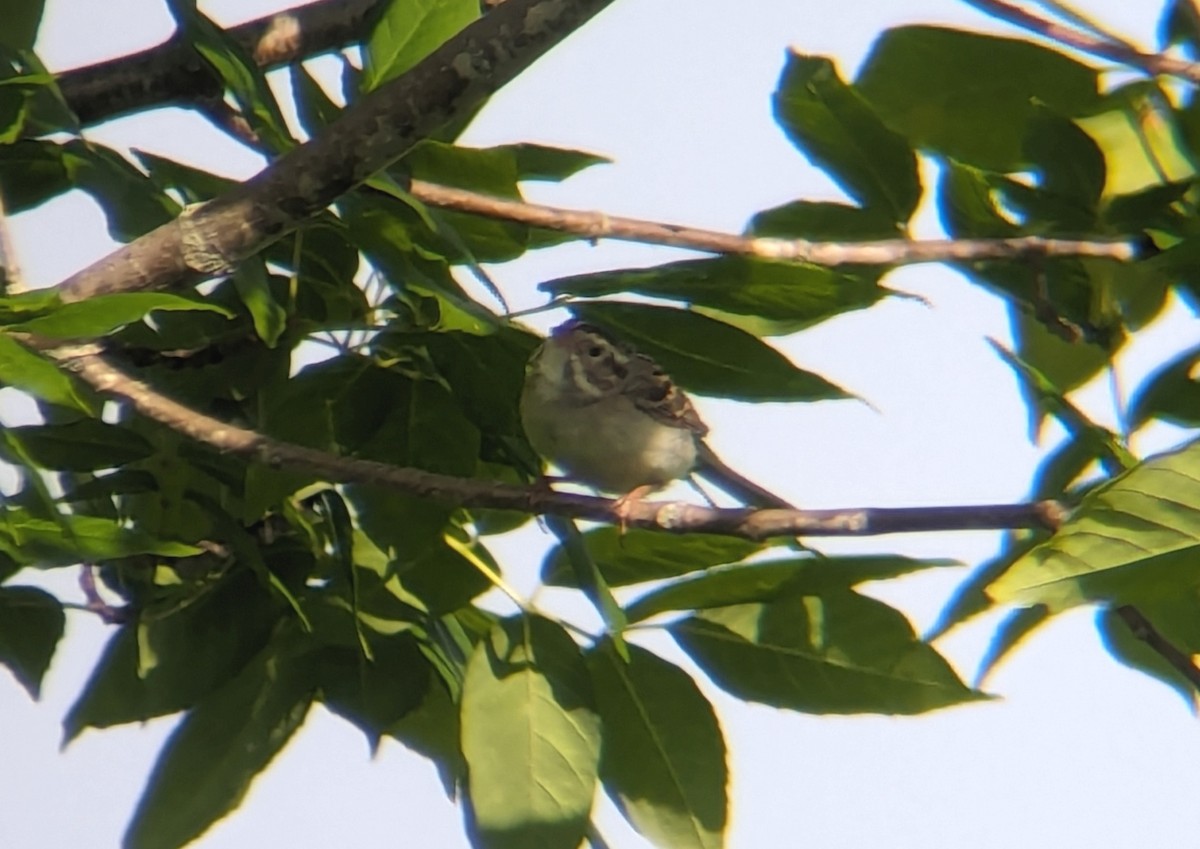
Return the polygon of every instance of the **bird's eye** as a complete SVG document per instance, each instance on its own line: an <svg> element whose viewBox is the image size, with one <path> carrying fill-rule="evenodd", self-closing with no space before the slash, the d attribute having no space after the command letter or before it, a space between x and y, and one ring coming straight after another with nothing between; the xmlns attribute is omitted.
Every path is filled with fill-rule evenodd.
<svg viewBox="0 0 1200 849"><path fill-rule="evenodd" d="M593 346L588 349L587 353L589 357L594 358L600 357L603 353L603 349L599 346Z"/></svg>

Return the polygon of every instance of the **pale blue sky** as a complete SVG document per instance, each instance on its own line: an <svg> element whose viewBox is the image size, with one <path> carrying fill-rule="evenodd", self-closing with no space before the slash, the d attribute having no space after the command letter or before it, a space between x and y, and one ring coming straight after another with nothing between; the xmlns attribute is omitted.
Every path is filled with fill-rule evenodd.
<svg viewBox="0 0 1200 849"><path fill-rule="evenodd" d="M1200 826L1196 794L1200 729L1176 693L1111 661L1097 641L1090 611L1076 611L1045 628L991 679L989 689L1004 699L916 718L818 718L741 704L709 686L730 743L734 803L730 845L974 849L1179 845ZM836 189L792 149L771 121L770 96L787 47L834 56L849 77L881 29L905 21L1003 29L963 4L947 0L853 2L616 0L612 8L494 99L465 137L468 144L532 141L590 149L616 160L557 186L535 186L530 197L555 204L736 231L754 211L798 197L837 197ZM949 271L923 266L888 276L888 285L925 295L931 306L901 299L834 321L780 344L796 361L869 399L876 409L850 402L764 408L700 401L717 449L737 468L807 507L886 506L1008 501L1022 498L1041 450L1027 441L1025 414L1009 372L989 351L984 337L1007 338L1007 323L997 303ZM38 705L0 675L0 846L116 846L172 719L85 735L59 754L60 722L110 632L91 616L75 613ZM251 790L245 806L194 844L202 849L278 846L465 846L458 809L446 800L430 765L393 742L372 761L356 730L317 708L305 728ZM171 32L170 18L157 0L96 3L48 0L40 51L52 69L80 65L150 45ZM51 284L110 250L98 210L86 199L71 196L15 220L14 234L24 272L37 285ZM174 111L128 119L88 132L96 141L145 148L243 177L259 166L239 148L216 137L199 118ZM537 304L536 281L575 272L663 260L676 254L658 249L606 244L560 248L493 271L515 308ZM994 552L995 534L960 533L828 543L829 551L886 551L978 561ZM871 590L906 611L919 629L927 626L965 571L941 571ZM1177 314L1133 348L1123 366L1130 386L1165 349L1195 337L1195 321ZM1080 0L1079 5L1149 46L1159 3ZM546 537L532 530L496 546L514 584L531 592ZM993 615L949 637L940 647L970 676L998 620ZM284 5L231 0L200 4L218 20L234 23ZM646 846L604 802L600 827L615 849ZM587 623L588 612L559 591L539 600ZM73 571L48 577L60 591L76 597ZM1083 393L1098 418L1109 416L1103 391ZM670 640L651 635L644 644L678 659ZM934 234L928 208L921 218L922 235ZM20 411L0 406L6 424Z"/></svg>

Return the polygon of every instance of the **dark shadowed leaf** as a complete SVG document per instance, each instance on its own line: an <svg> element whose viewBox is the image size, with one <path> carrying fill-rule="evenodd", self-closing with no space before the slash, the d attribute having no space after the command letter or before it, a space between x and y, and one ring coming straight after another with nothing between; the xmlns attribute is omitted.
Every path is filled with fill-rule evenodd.
<svg viewBox="0 0 1200 849"><path fill-rule="evenodd" d="M500 623L477 647L467 666L461 709L463 753L468 764L469 824L475 846L491 849L526 849L532 847L575 849L584 836L595 791L599 757L600 723L594 707L591 682L578 647L561 627L537 616L511 618Z"/></svg>
<svg viewBox="0 0 1200 849"><path fill-rule="evenodd" d="M712 259L687 260L649 268L599 272L561 278L541 283L538 287L554 296L569 294L582 297L598 297L615 294L634 293L680 301L724 311L792 322L795 330L848 311L867 307L881 299L887 293L872 279L822 267L790 263L777 263L737 256L725 256Z"/></svg>
<svg viewBox="0 0 1200 849"><path fill-rule="evenodd" d="M865 207L879 209L897 222L908 221L922 194L915 153L903 137L887 127L860 94L842 81L829 59L791 53L774 95L775 115L789 137L813 162L826 170L852 198Z"/></svg>
<svg viewBox="0 0 1200 849"><path fill-rule="evenodd" d="M1193 712L1197 710L1197 691L1195 685L1164 657L1161 651L1149 644L1144 634L1140 636L1132 631L1128 623L1114 607L1105 607L1097 612L1097 628L1106 648L1114 658L1132 668L1157 678L1176 690ZM1153 628L1161 638L1165 640L1184 657L1195 657L1200 651L1200 599L1194 589L1174 597L1166 597L1150 601L1139 601L1136 610Z"/></svg>
<svg viewBox="0 0 1200 849"><path fill-rule="evenodd" d="M241 673L190 711L171 734L160 753L121 845L126 849L176 849L193 840L240 803L254 778L269 764L303 722L311 703L315 684L310 658L296 656L285 646L271 646L263 650Z"/></svg>
<svg viewBox="0 0 1200 849"><path fill-rule="evenodd" d="M143 612L138 620L122 626L109 641L83 690L64 720L64 742L68 742L88 727L101 728L148 719L190 708L240 672L265 643L279 615L280 603L247 571L225 578L216 588L180 606L178 610L152 608Z"/></svg>
<svg viewBox="0 0 1200 849"><path fill-rule="evenodd" d="M0 587L0 664L7 666L17 680L35 700L39 698L42 680L64 631L65 617L61 603L45 591L31 587Z"/></svg>
<svg viewBox="0 0 1200 849"><path fill-rule="evenodd" d="M677 536L630 528L622 535L617 527L606 527L590 530L582 535L589 554L609 586L621 586L675 576L714 566L738 561L763 548L760 543L729 537L700 534ZM551 549L543 563L541 575L544 583L559 586L576 586L575 574L562 547Z"/></svg>
<svg viewBox="0 0 1200 849"><path fill-rule="evenodd" d="M108 424L96 419L82 419L64 424L35 425L16 427L9 430L9 437L19 441L28 457L43 468L61 471L89 471L116 467L149 457L154 451L153 446L143 437L131 429Z"/></svg>
<svg viewBox="0 0 1200 849"><path fill-rule="evenodd" d="M600 777L610 797L633 826L658 846L682 849L713 849L723 846L727 812L727 771L724 739L712 707L686 671L635 645L628 646L629 660L624 660L609 642L604 642L587 656L603 729Z"/></svg>

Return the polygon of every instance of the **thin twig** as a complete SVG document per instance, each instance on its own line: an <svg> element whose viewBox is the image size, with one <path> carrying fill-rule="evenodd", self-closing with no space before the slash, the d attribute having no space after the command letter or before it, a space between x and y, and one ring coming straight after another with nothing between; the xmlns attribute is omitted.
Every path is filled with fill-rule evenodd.
<svg viewBox="0 0 1200 849"><path fill-rule="evenodd" d="M1200 668L1194 663L1190 654L1178 648L1165 637L1142 612L1132 605L1122 605L1115 608L1114 612L1129 628L1133 635L1162 657L1166 662L1200 691Z"/></svg>
<svg viewBox="0 0 1200 849"><path fill-rule="evenodd" d="M1134 49L1126 44L1103 39L1042 17L1002 0L963 0L968 4L991 16L1001 19L1060 43L1090 54L1112 60L1128 66L1137 68L1152 76L1163 75L1180 77L1194 83L1200 83L1200 64L1161 54L1153 54Z"/></svg>
<svg viewBox="0 0 1200 849"><path fill-rule="evenodd" d="M734 254L832 267L844 265L900 265L948 261L1017 260L1034 256L1064 256L1105 258L1128 262L1137 257L1138 247L1130 241L1057 239L1032 236L1004 239L969 239L916 241L901 239L852 242L830 242L745 236L652 221L614 216L603 213L567 209L499 198L414 179L408 188L414 197L432 206L569 233L593 240L604 238L688 248L715 253Z"/></svg>

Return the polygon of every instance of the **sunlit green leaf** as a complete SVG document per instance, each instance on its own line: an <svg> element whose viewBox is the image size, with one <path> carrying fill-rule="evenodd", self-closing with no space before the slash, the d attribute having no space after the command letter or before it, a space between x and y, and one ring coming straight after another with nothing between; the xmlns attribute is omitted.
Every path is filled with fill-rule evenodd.
<svg viewBox="0 0 1200 849"><path fill-rule="evenodd" d="M528 847L575 849L583 838L594 797L599 758L600 724L593 705L592 687L579 649L562 628L538 616L520 617L503 621L477 648L467 667L461 710L463 753L467 761L471 830L476 833L476 844L494 849L524 849Z"/></svg>
<svg viewBox="0 0 1200 849"><path fill-rule="evenodd" d="M1077 115L1099 102L1097 71L1055 50L1025 41L931 26L904 26L885 31L875 43L857 79L856 86L891 127L904 134L917 148L930 148L965 162L1001 171L1013 170L1021 165L1022 142L1028 124L1041 103L1061 114Z"/></svg>
<svg viewBox="0 0 1200 849"><path fill-rule="evenodd" d="M727 812L727 771L724 739L712 707L690 676L682 669L637 646L629 646L630 659L624 660L607 641L587 655L604 733L600 776L606 790L631 825L660 847L711 849L723 846Z"/></svg>
<svg viewBox="0 0 1200 849"><path fill-rule="evenodd" d="M10 329L61 339L85 339L103 336L129 324L144 320L156 311L207 311L230 317L231 313L217 304L163 292L128 292L98 295L85 300L63 304L49 314L12 325Z"/></svg>
<svg viewBox="0 0 1200 849"><path fill-rule="evenodd" d="M1200 443L1193 443L1182 449L1147 460L1125 474L1089 492L1079 508L1051 538L1026 554L988 588L988 595L998 601L1026 604L1043 603L1053 611L1091 601L1135 601L1141 597L1156 598L1182 592L1200 581Z"/></svg>
<svg viewBox="0 0 1200 849"><path fill-rule="evenodd" d="M475 0L390 0L365 43L364 56L365 71L362 82L364 91L373 90L386 81L402 74L456 33L479 16L479 3Z"/></svg>
<svg viewBox="0 0 1200 849"><path fill-rule="evenodd" d="M670 634L717 685L739 698L816 714L849 714L860 713L915 714L983 697L963 684L952 668L931 646L917 639L905 617L893 608L849 590L832 590L818 595L793 595L770 603L746 604L708 610L669 626Z"/></svg>

